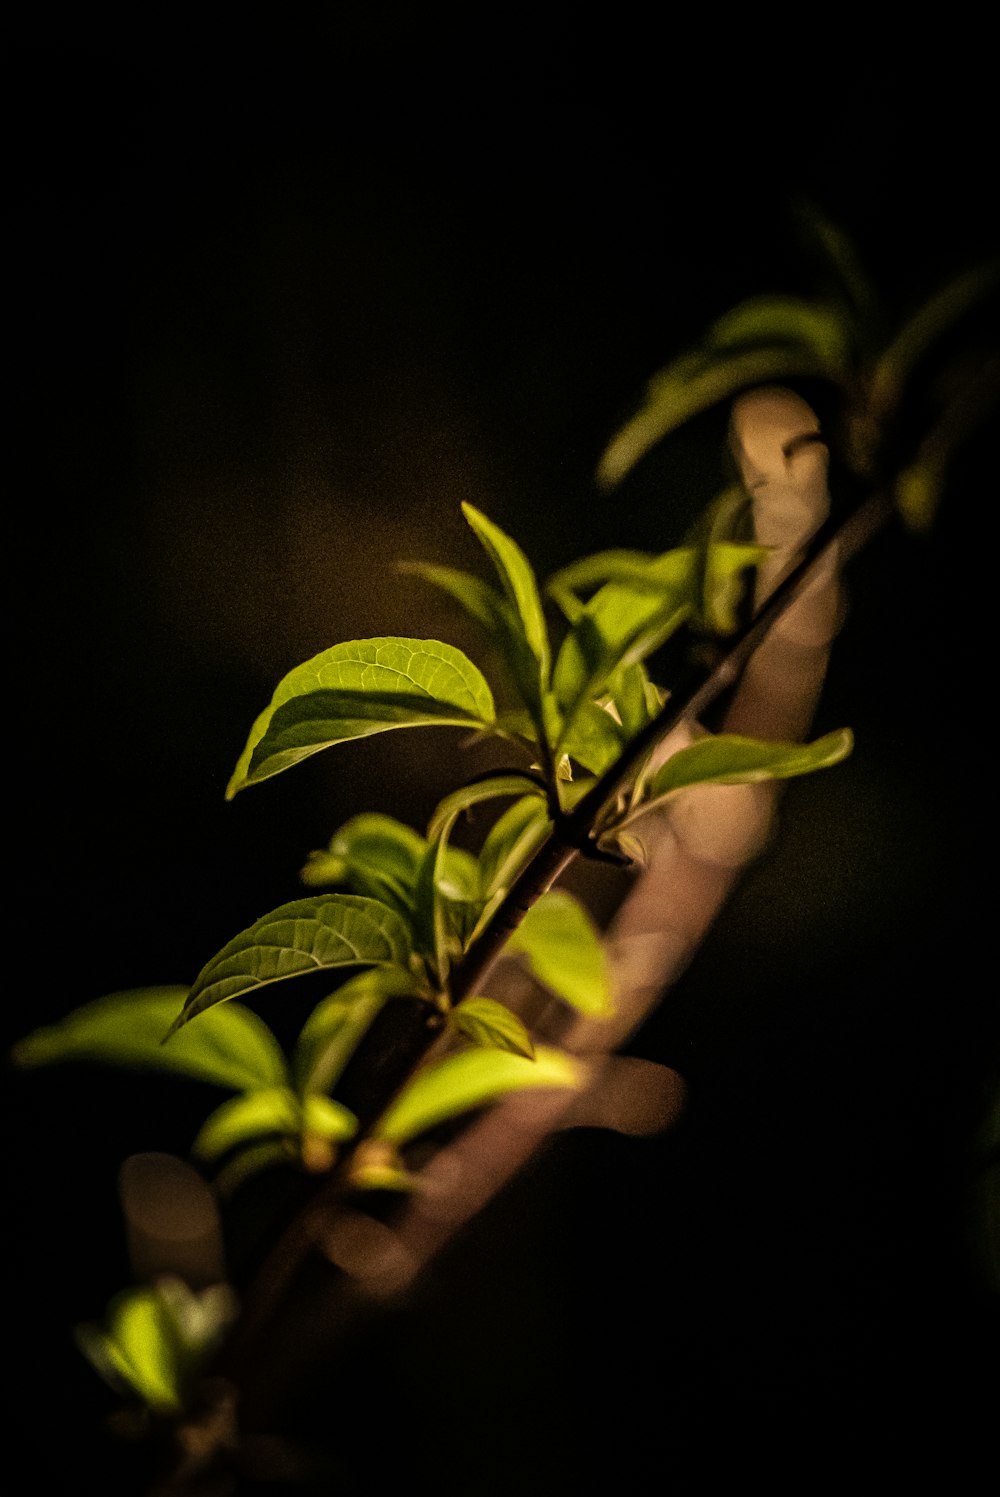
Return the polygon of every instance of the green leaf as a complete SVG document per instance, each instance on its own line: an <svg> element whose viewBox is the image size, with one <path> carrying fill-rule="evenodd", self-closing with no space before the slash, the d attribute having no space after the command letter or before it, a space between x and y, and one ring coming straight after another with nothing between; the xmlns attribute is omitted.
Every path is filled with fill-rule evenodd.
<svg viewBox="0 0 1000 1497"><path fill-rule="evenodd" d="M311 885L335 883L348 885L353 893L381 900L406 915L412 910L414 889L427 842L412 828L389 816L376 813L364 813L350 819L334 835L325 851L312 854L302 874L303 881Z"/></svg>
<svg viewBox="0 0 1000 1497"><path fill-rule="evenodd" d="M609 581L629 581L645 579L651 564L658 560L654 554L635 550L615 549L594 554L569 564L551 576L545 584L545 591L561 609L570 623L575 623L583 607L580 594L592 591Z"/></svg>
<svg viewBox="0 0 1000 1497"><path fill-rule="evenodd" d="M839 763L851 752L854 740L849 729L840 729L808 744L778 743L728 735L706 737L675 753L663 764L650 781L649 797L658 799L686 786L709 783L727 784L752 783L798 776Z"/></svg>
<svg viewBox="0 0 1000 1497"><path fill-rule="evenodd" d="M798 345L815 355L834 378L840 378L850 365L851 331L842 315L833 307L794 296L761 296L744 302L719 318L709 331L707 342L715 348L731 350L740 347L781 344Z"/></svg>
<svg viewBox="0 0 1000 1497"><path fill-rule="evenodd" d="M282 1087L250 1092L225 1102L208 1117L193 1142L192 1151L199 1159L212 1160L233 1148L272 1134L297 1137L301 1131L302 1112L299 1100L289 1088Z"/></svg>
<svg viewBox="0 0 1000 1497"><path fill-rule="evenodd" d="M526 703L534 710L539 707L542 696L548 685L550 657L547 627L534 573L522 550L503 530L470 504L464 503L462 509L466 519L491 558L518 619L528 648L536 663L536 677Z"/></svg>
<svg viewBox="0 0 1000 1497"><path fill-rule="evenodd" d="M112 1387L136 1393L155 1412L174 1414L183 1406L186 1382L204 1363L238 1313L236 1299L229 1285L213 1285L197 1293L179 1279L163 1278L154 1285L131 1288L116 1296L109 1307L107 1328L85 1325L75 1328L78 1347Z"/></svg>
<svg viewBox="0 0 1000 1497"><path fill-rule="evenodd" d="M249 1093L225 1102L209 1116L193 1142L192 1151L199 1159L212 1160L231 1150L273 1135L297 1140L306 1131L323 1139L340 1141L352 1137L357 1130L357 1120L350 1111L331 1098L313 1095L301 1099L287 1087Z"/></svg>
<svg viewBox="0 0 1000 1497"><path fill-rule="evenodd" d="M596 477L601 488L614 487L648 451L673 430L697 414L752 386L794 376L825 376L828 372L822 360L803 347L782 346L752 350L713 358L701 353L683 356L654 377L647 386L646 397L639 411L614 437L601 458Z"/></svg>
<svg viewBox="0 0 1000 1497"><path fill-rule="evenodd" d="M357 1131L358 1121L352 1112L331 1097L310 1093L303 1098L303 1125L306 1132L323 1139L338 1142L350 1139Z"/></svg>
<svg viewBox="0 0 1000 1497"><path fill-rule="evenodd" d="M553 829L546 803L533 792L518 800L499 817L484 840L479 856L481 889L484 899L490 900L505 893L524 866L547 839Z"/></svg>
<svg viewBox="0 0 1000 1497"><path fill-rule="evenodd" d="M727 635L735 631L738 621L736 609L744 594L744 575L747 570L761 564L770 553L767 547L753 544L713 541L707 547L704 559L702 594L699 609L699 621L704 627L717 634Z"/></svg>
<svg viewBox="0 0 1000 1497"><path fill-rule="evenodd" d="M447 836L453 823L449 821L442 828L437 838L427 844L415 891L414 937L419 950L431 961L440 989L446 984L452 956L457 955L449 941L449 926L445 913L445 902L441 888Z"/></svg>
<svg viewBox="0 0 1000 1497"><path fill-rule="evenodd" d="M473 997L465 1000L448 1014L447 1022L449 1027L480 1047L498 1049L533 1059L535 1052L529 1033L520 1018L502 1004L486 997Z"/></svg>
<svg viewBox="0 0 1000 1497"><path fill-rule="evenodd" d="M175 1029L215 1005L267 985L308 972L357 965L395 966L407 970L413 952L408 928L394 910L374 899L334 893L291 902L265 915L229 942L202 970L195 981Z"/></svg>
<svg viewBox="0 0 1000 1497"><path fill-rule="evenodd" d="M435 809L428 825L428 838L435 839L445 826L451 826L460 814L469 810L474 806L495 799L511 796L534 796L545 800L546 792L544 787L530 775L517 773L505 773L485 778L464 786L444 797Z"/></svg>
<svg viewBox="0 0 1000 1497"><path fill-rule="evenodd" d="M292 1070L300 1093L329 1092L333 1088L360 1040L377 1014L390 997L416 996L421 991L415 977L392 966L369 969L351 977L334 993L318 1004L303 1026L292 1055Z"/></svg>
<svg viewBox="0 0 1000 1497"><path fill-rule="evenodd" d="M598 931L589 915L575 898L564 890L554 889L541 896L507 942L504 952L522 957L542 984L580 1013L593 1017L608 1017L613 1011L611 975Z"/></svg>
<svg viewBox="0 0 1000 1497"><path fill-rule="evenodd" d="M595 775L600 775L620 757L625 741L625 736L620 724L607 709L592 702L582 701L574 712L570 728L564 733L560 742L560 749L578 764Z"/></svg>
<svg viewBox="0 0 1000 1497"><path fill-rule="evenodd" d="M125 991L108 995L76 1010L57 1023L35 1031L15 1045L12 1057L16 1065L28 1067L75 1060L96 1061L136 1068L178 1073L236 1090L285 1084L287 1077L286 1061L269 1027L251 1011L235 1003L206 1016L203 1024L178 1034L169 1045L162 1044L165 1031L178 1014L189 990L185 987L173 986Z"/></svg>
<svg viewBox="0 0 1000 1497"><path fill-rule="evenodd" d="M420 1070L383 1115L374 1129L374 1138L399 1146L448 1119L484 1106L511 1092L531 1088L580 1087L586 1075L582 1064L557 1049L537 1047L534 1061L497 1049L474 1049L455 1054Z"/></svg>
<svg viewBox="0 0 1000 1497"><path fill-rule="evenodd" d="M80 1349L101 1375L114 1386L125 1388L139 1396L146 1405L155 1411L168 1414L176 1413L182 1406L182 1397L179 1338L169 1310L155 1288L133 1288L116 1297L109 1308L109 1325L107 1330L94 1326L79 1326L75 1335Z"/></svg>
<svg viewBox="0 0 1000 1497"><path fill-rule="evenodd" d="M566 732L580 703L601 694L616 672L647 657L663 644L693 611L698 574L696 553L690 548L669 552L651 562L641 576L627 582L610 581L602 586L587 603L560 648L553 676L553 688L566 715Z"/></svg>
<svg viewBox="0 0 1000 1497"><path fill-rule="evenodd" d="M608 694L620 725L623 739L627 742L645 727L657 716L662 706L661 696L658 688L653 685L642 662L634 662L613 673L608 684Z"/></svg>
<svg viewBox="0 0 1000 1497"><path fill-rule="evenodd" d="M439 641L381 637L336 645L295 669L280 682L268 707L257 719L226 791L229 799L245 786L268 778L331 744L397 728L442 725L477 727L490 726L496 717L492 696L484 677L462 652Z"/></svg>
<svg viewBox="0 0 1000 1497"><path fill-rule="evenodd" d="M503 598L496 589L473 574L448 566L418 562L401 563L401 570L419 577L447 593L489 634L506 631L512 620L512 615Z"/></svg>

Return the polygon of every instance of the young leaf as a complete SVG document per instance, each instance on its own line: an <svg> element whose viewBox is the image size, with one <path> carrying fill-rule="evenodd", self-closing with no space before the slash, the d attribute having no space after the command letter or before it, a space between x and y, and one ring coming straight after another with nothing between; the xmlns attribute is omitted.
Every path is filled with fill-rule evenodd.
<svg viewBox="0 0 1000 1497"><path fill-rule="evenodd" d="M571 724L560 740L560 749L579 765L596 775L600 775L620 757L626 739L621 725L607 709L593 702L583 700L573 713Z"/></svg>
<svg viewBox="0 0 1000 1497"><path fill-rule="evenodd" d="M391 905L405 915L412 911L414 888L427 843L415 830L391 817L375 813L365 813L351 818L334 835L325 851L312 854L301 875L304 882L313 886L332 883L348 885L353 893L377 899Z"/></svg>
<svg viewBox="0 0 1000 1497"><path fill-rule="evenodd" d="M698 609L698 622L713 633L724 635L734 632L738 623L736 609L744 593L743 578L745 571L763 562L769 553L768 548L761 545L711 541L705 551L701 597Z"/></svg>
<svg viewBox="0 0 1000 1497"><path fill-rule="evenodd" d="M369 969L353 976L314 1009L301 1030L292 1057L293 1076L300 1094L329 1092L335 1085L358 1043L378 1012L390 997L416 996L421 989L414 977L398 968L389 966Z"/></svg>
<svg viewBox="0 0 1000 1497"><path fill-rule="evenodd" d="M353 1113L336 1100L328 1096L311 1093L303 1098L303 1129L316 1137L331 1141L343 1141L352 1138L357 1131L358 1123Z"/></svg>
<svg viewBox="0 0 1000 1497"><path fill-rule="evenodd" d="M535 1052L529 1033L520 1018L499 1002L485 997L473 997L465 1000L448 1014L447 1023L450 1028L480 1047L498 1049L533 1059Z"/></svg>
<svg viewBox="0 0 1000 1497"><path fill-rule="evenodd" d="M482 898L489 900L506 891L524 866L550 835L552 827L546 803L533 792L520 798L499 817L484 840L479 858Z"/></svg>
<svg viewBox="0 0 1000 1497"><path fill-rule="evenodd" d="M660 799L685 786L708 783L727 784L750 783L794 777L839 763L852 751L853 739L850 730L842 728L808 744L777 743L729 735L708 736L673 754L660 768L649 782L649 800Z"/></svg>
<svg viewBox="0 0 1000 1497"><path fill-rule="evenodd" d="M180 1345L176 1327L166 1305L156 1288L141 1287L128 1290L113 1301L109 1313L109 1325L107 1331L95 1326L81 1326L76 1330L79 1348L111 1385L123 1385L137 1395L153 1411L168 1414L179 1412L183 1402Z"/></svg>
<svg viewBox="0 0 1000 1497"><path fill-rule="evenodd" d="M133 1287L116 1296L109 1307L107 1328L85 1325L76 1327L77 1345L111 1387L136 1393L153 1411L175 1414L183 1404L186 1384L211 1353L238 1310L235 1296L229 1285L216 1284L196 1293L180 1279L162 1278L152 1286Z"/></svg>
<svg viewBox="0 0 1000 1497"><path fill-rule="evenodd" d="M463 514L493 562L509 599L515 609L529 647L539 664L542 686L546 685L549 655L548 633L534 572L520 548L503 530L470 504L463 503Z"/></svg>
<svg viewBox="0 0 1000 1497"><path fill-rule="evenodd" d="M591 1017L607 1017L613 1012L612 987L608 963L598 932L589 915L575 898L564 890L554 889L543 895L529 910L523 921L508 940L505 952L522 957L541 983L579 1012Z"/></svg>
<svg viewBox="0 0 1000 1497"><path fill-rule="evenodd" d="M227 944L200 972L171 1034L197 1015L215 1005L268 984L312 971L350 966L393 966L408 970L412 953L410 934L401 917L389 907L373 899L346 894L328 894L292 902L265 915Z"/></svg>
<svg viewBox="0 0 1000 1497"><path fill-rule="evenodd" d="M491 692L480 672L462 652L438 641L382 637L336 645L295 669L280 682L269 705L257 719L228 786L226 798L232 798L240 789L281 772L309 755L338 742L403 727L443 725L470 727L490 726L496 716Z"/></svg>
<svg viewBox="0 0 1000 1497"><path fill-rule="evenodd" d="M73 1060L104 1061L113 1064L182 1074L236 1090L285 1085L287 1078L285 1058L268 1026L252 1012L235 1002L206 1016L202 1024L176 1035L169 1045L163 1045L163 1037L189 992L185 987L157 987L110 994L70 1013L56 1024L42 1028L22 1039L14 1048L12 1057L16 1065L28 1067Z"/></svg>
<svg viewBox="0 0 1000 1497"><path fill-rule="evenodd" d="M726 351L714 358L700 353L681 357L649 381L644 402L635 416L616 434L602 456L596 477L600 487L613 488L655 444L688 419L749 387L794 376L828 376L824 361L811 351L800 346L783 345L733 353Z"/></svg>
<svg viewBox="0 0 1000 1497"><path fill-rule="evenodd" d="M780 344L797 345L811 352L824 365L833 378L839 378L848 368L850 357L850 330L841 314L833 307L794 296L762 296L742 303L718 319L709 332L707 341L714 347L721 349Z"/></svg>
<svg viewBox="0 0 1000 1497"><path fill-rule="evenodd" d="M440 987L444 987L447 981L451 957L457 953L450 947L449 928L445 913L445 902L441 887L447 843L446 839L453 823L449 821L442 828L437 838L427 844L415 890L414 929L415 942L421 953L430 959Z"/></svg>
<svg viewBox="0 0 1000 1497"><path fill-rule="evenodd" d="M256 1090L226 1101L211 1114L200 1129L192 1145L192 1151L199 1159L212 1160L233 1148L271 1134L297 1137L301 1130L302 1114L299 1099L288 1087Z"/></svg>
<svg viewBox="0 0 1000 1497"><path fill-rule="evenodd" d="M230 1150L274 1134L297 1140L306 1130L326 1140L346 1140L357 1131L357 1120L350 1111L330 1098L311 1095L302 1100L289 1088L274 1088L249 1093L225 1102L210 1115L194 1140L191 1151L199 1158L212 1161Z"/></svg>
<svg viewBox="0 0 1000 1497"><path fill-rule="evenodd" d="M696 553L687 547L658 557L640 577L628 582L609 581L588 601L560 649L553 675L553 687L564 712L568 731L579 703L601 694L617 671L648 656L663 643L690 614L694 606L697 577Z"/></svg>
<svg viewBox="0 0 1000 1497"><path fill-rule="evenodd" d="M645 727L659 712L663 704L660 690L652 683L642 662L633 662L615 672L608 681L608 699L620 726L623 740L627 742Z"/></svg>
<svg viewBox="0 0 1000 1497"><path fill-rule="evenodd" d="M437 806L428 825L428 838L435 839L446 824L451 825L458 815L474 806L492 799L510 796L535 796L545 800L545 787L528 774L506 773L493 776L461 787L444 798Z"/></svg>
<svg viewBox="0 0 1000 1497"><path fill-rule="evenodd" d="M585 1075L583 1065L557 1049L537 1047L534 1060L496 1049L474 1049L455 1054L420 1070L383 1115L374 1129L374 1137L398 1147L443 1121L484 1106L513 1091L533 1088L580 1087Z"/></svg>
<svg viewBox="0 0 1000 1497"><path fill-rule="evenodd" d="M560 608L570 623L575 623L584 606L580 594L592 591L609 581L629 581L642 580L648 573L649 566L658 559L654 554L635 550L617 549L597 553L569 564L551 576L546 583L545 591Z"/></svg>

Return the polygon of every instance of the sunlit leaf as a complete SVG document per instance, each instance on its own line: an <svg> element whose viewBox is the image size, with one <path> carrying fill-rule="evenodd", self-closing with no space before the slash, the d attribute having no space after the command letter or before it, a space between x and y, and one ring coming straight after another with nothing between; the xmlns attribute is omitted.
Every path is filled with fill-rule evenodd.
<svg viewBox="0 0 1000 1497"><path fill-rule="evenodd" d="M636 550L616 549L597 553L568 564L550 577L545 584L545 591L562 610L570 623L574 623L583 609L582 594L591 592L609 581L629 581L645 579L650 565L657 559L655 554Z"/></svg>
<svg viewBox="0 0 1000 1497"><path fill-rule="evenodd" d="M331 1091L358 1043L381 1008L392 997L414 996L420 991L416 978L396 967L375 967L352 976L334 993L318 1004L303 1026L293 1052L292 1067L296 1085L301 1093Z"/></svg>
<svg viewBox="0 0 1000 1497"><path fill-rule="evenodd" d="M114 1388L135 1394L157 1413L173 1414L181 1409L191 1377L206 1360L238 1312L237 1300L229 1285L218 1284L196 1292L179 1279L162 1278L153 1285L133 1287L116 1296L109 1307L107 1328L89 1325L77 1326L76 1337L80 1350Z"/></svg>
<svg viewBox="0 0 1000 1497"><path fill-rule="evenodd" d="M574 710L570 728L564 733L559 746L571 759L595 775L601 774L620 757L626 739L621 726L607 709L592 702L582 701Z"/></svg>
<svg viewBox="0 0 1000 1497"><path fill-rule="evenodd" d="M383 965L408 969L412 952L409 930L397 912L377 901L359 896L333 893L292 902L267 914L238 935L204 966L191 990L176 1028L217 1004L272 983L308 972L352 966Z"/></svg>
<svg viewBox="0 0 1000 1497"><path fill-rule="evenodd" d="M444 1121L493 1102L511 1092L531 1088L580 1087L585 1074L582 1064L558 1050L537 1046L534 1060L496 1049L472 1049L445 1058L420 1070L378 1122L373 1132L376 1138L399 1146Z"/></svg>
<svg viewBox="0 0 1000 1497"><path fill-rule="evenodd" d="M738 623L737 607L745 595L745 575L748 570L761 564L770 553L767 547L754 544L715 541L711 543L705 552L701 601L699 608L699 622L712 632L724 635L734 632Z"/></svg>
<svg viewBox="0 0 1000 1497"><path fill-rule="evenodd" d="M285 1058L268 1026L252 1012L235 1002L206 1016L202 1024L178 1033L168 1046L163 1044L164 1033L179 1014L189 989L176 986L133 990L107 995L71 1013L57 1023L38 1030L21 1040L13 1049L14 1064L28 1067L73 1060L102 1061L116 1065L178 1073L237 1090L282 1085L288 1079Z"/></svg>
<svg viewBox="0 0 1000 1497"><path fill-rule="evenodd" d="M503 1050L530 1058L534 1057L534 1047L529 1033L520 1018L498 1001L484 997L473 997L463 1001L448 1014L447 1022L449 1027L478 1046Z"/></svg>
<svg viewBox="0 0 1000 1497"><path fill-rule="evenodd" d="M297 1136L301 1130L302 1114L299 1098L288 1087L249 1092L225 1102L208 1117L193 1142L192 1151L199 1159L212 1160L231 1149L270 1134Z"/></svg>
<svg viewBox="0 0 1000 1497"><path fill-rule="evenodd" d="M466 519L493 562L520 627L518 632L526 645L531 664L524 658L523 652L515 649L511 663L528 707L536 721L540 723L541 702L548 686L550 663L548 633L534 572L521 549L503 530L473 506L466 503L461 506Z"/></svg>
<svg viewBox="0 0 1000 1497"><path fill-rule="evenodd" d="M517 801L498 818L484 840L479 857L482 895L487 899L507 889L524 866L550 835L552 824L545 801L530 793Z"/></svg>
<svg viewBox="0 0 1000 1497"><path fill-rule="evenodd" d="M346 1107L329 1097L313 1094L300 1098L287 1087L245 1094L226 1102L210 1115L194 1140L192 1151L196 1157L211 1162L227 1152L276 1138L294 1141L296 1152L301 1144L314 1169L320 1162L317 1143L322 1146L321 1168L328 1168L333 1161L333 1152L327 1145L351 1138L357 1130L357 1119ZM272 1163L275 1155L265 1154L262 1162ZM289 1157L283 1150L280 1157Z"/></svg>
<svg viewBox="0 0 1000 1497"><path fill-rule="evenodd" d="M135 1394L150 1408L160 1413L176 1413L182 1406L182 1397L179 1338L169 1310L154 1288L142 1287L123 1292L110 1306L108 1330L89 1325L77 1327L76 1339L81 1350L106 1380Z"/></svg>
<svg viewBox="0 0 1000 1497"><path fill-rule="evenodd" d="M618 483L655 444L690 418L751 386L794 376L822 376L828 373L823 361L810 350L797 346L780 346L712 357L703 354L685 355L649 380L644 401L636 415L616 434L602 456L596 476L601 487L609 488Z"/></svg>
<svg viewBox="0 0 1000 1497"><path fill-rule="evenodd" d="M657 716L662 705L660 690L651 683L643 662L632 662L613 673L608 682L608 696L621 728L622 736L626 742L632 738Z"/></svg>
<svg viewBox="0 0 1000 1497"><path fill-rule="evenodd" d="M354 1152L350 1164L349 1175L350 1183L360 1190L413 1192L419 1184L417 1176L407 1171L397 1147L387 1141L375 1138L367 1138L360 1143Z"/></svg>
<svg viewBox="0 0 1000 1497"><path fill-rule="evenodd" d="M795 777L837 764L851 752L853 740L850 730L842 728L808 744L776 743L733 735L722 735L705 737L672 755L658 770L649 783L650 798L661 798L685 786L708 783L728 784L751 783Z"/></svg>
<svg viewBox="0 0 1000 1497"><path fill-rule="evenodd" d="M437 806L428 825L428 837L436 838L444 826L453 822L461 813L490 800L510 796L538 796L544 801L546 792L543 785L527 774L506 773L495 775L464 786L446 796Z"/></svg>
<svg viewBox="0 0 1000 1497"><path fill-rule="evenodd" d="M505 951L523 959L541 983L579 1012L592 1017L606 1017L613 1012L611 976L605 952L593 921L580 903L565 890L554 889L543 895L530 909L507 943Z"/></svg>
<svg viewBox="0 0 1000 1497"><path fill-rule="evenodd" d="M323 748L342 741L402 727L445 725L468 727L490 725L496 716L491 692L481 673L461 651L439 641L381 637L336 645L295 669L280 682L270 704L257 719L226 791L229 799L246 785L266 779Z"/></svg>
<svg viewBox="0 0 1000 1497"><path fill-rule="evenodd" d="M445 912L445 901L441 886L446 843L453 821L448 821L442 827L436 839L428 842L417 881L415 892L414 937L419 950L431 959L440 987L446 983L451 959L455 952L449 948L449 926Z"/></svg>
<svg viewBox="0 0 1000 1497"><path fill-rule="evenodd" d="M639 579L627 582L610 581L602 586L586 604L560 648L553 675L553 687L565 713L567 730L580 703L600 694L617 671L650 655L679 627L694 609L698 559L691 548L667 553L655 561Z"/></svg>
<svg viewBox="0 0 1000 1497"><path fill-rule="evenodd" d="M363 813L352 818L335 833L325 851L313 853L302 874L303 881L314 886L333 883L348 885L353 893L381 900L406 914L412 909L414 886L427 843L415 830L391 817L376 813Z"/></svg>
<svg viewBox="0 0 1000 1497"><path fill-rule="evenodd" d="M353 1137L357 1130L358 1122L353 1113L336 1100L327 1096L311 1093L303 1098L303 1123L306 1130L317 1137L334 1141L343 1141Z"/></svg>
<svg viewBox="0 0 1000 1497"><path fill-rule="evenodd" d="M544 685L549 651L547 628L534 572L519 546L499 527L471 504L463 503L462 509L467 521L493 561L506 593L516 611L529 647L539 663Z"/></svg>

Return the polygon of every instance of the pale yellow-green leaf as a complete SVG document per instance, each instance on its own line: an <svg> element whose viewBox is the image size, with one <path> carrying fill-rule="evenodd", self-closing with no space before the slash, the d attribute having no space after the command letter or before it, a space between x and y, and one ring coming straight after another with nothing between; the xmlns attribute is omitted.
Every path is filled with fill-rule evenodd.
<svg viewBox="0 0 1000 1497"><path fill-rule="evenodd" d="M592 1017L608 1017L613 1011L612 984L608 961L596 926L581 904L565 890L553 889L537 900L508 941L504 950L524 960L541 983L579 1012Z"/></svg>
<svg viewBox="0 0 1000 1497"><path fill-rule="evenodd" d="M442 1122L491 1103L512 1092L532 1088L574 1088L582 1085L586 1070L578 1060L550 1047L536 1047L534 1060L496 1049L472 1049L451 1056L420 1069L372 1130L375 1138L399 1146Z"/></svg>
<svg viewBox="0 0 1000 1497"><path fill-rule="evenodd" d="M206 1016L202 1025L178 1033L168 1046L163 1044L164 1033L179 1014L190 989L176 986L132 990L107 995L28 1035L14 1047L12 1058L16 1065L31 1067L74 1060L95 1061L141 1069L179 1073L235 1090L284 1084L287 1078L286 1061L268 1026L251 1011L235 1002Z"/></svg>
<svg viewBox="0 0 1000 1497"><path fill-rule="evenodd" d="M448 1026L478 1046L503 1050L530 1058L534 1057L534 1046L529 1033L521 1019L500 1002L484 997L473 997L463 1001L448 1014Z"/></svg>

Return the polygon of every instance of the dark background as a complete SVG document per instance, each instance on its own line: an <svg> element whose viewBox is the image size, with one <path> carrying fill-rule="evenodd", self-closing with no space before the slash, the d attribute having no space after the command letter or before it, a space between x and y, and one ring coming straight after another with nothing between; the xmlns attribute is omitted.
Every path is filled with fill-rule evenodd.
<svg viewBox="0 0 1000 1497"><path fill-rule="evenodd" d="M334 641L386 632L475 641L438 598L391 568L403 557L480 564L458 504L469 499L519 538L542 576L589 549L669 546L721 481L721 416L700 422L642 465L610 500L593 487L594 464L650 373L742 295L811 288L788 205L808 193L850 231L899 316L945 275L995 250L994 87L982 46L724 29L712 16L681 40L624 11L585 25L568 9L433 28L423 18L250 31L39 32L16 48L12 131L14 476L7 503L13 646L8 650L10 879L8 1041L107 991L190 978L233 933L295 894L302 857L354 811L380 808L419 824L462 771L448 733L395 734L339 749L226 806L222 790L251 722L282 672ZM425 1476L443 1493L708 1491L743 1475L811 1493L842 1469L891 1486L934 1469L965 1491L986 1448L997 1319L976 1250L985 1124L997 1069L986 666L995 572L981 532L996 483L985 430L969 448L934 537L884 536L859 560L816 731L851 724L858 746L848 764L788 790L778 839L631 1049L680 1070L690 1089L682 1122L655 1141L583 1133L563 1137L458 1243L414 1306L373 1326L302 1414L303 1431L343 1455L362 1492ZM185 1150L214 1096L192 1084L80 1068L9 1076L11 1454L26 1452L38 1491L133 1490L101 1425L113 1402L70 1341L128 1277L114 1184L121 1157L141 1149ZM283 1034L301 1017L277 988L259 1010Z"/></svg>

